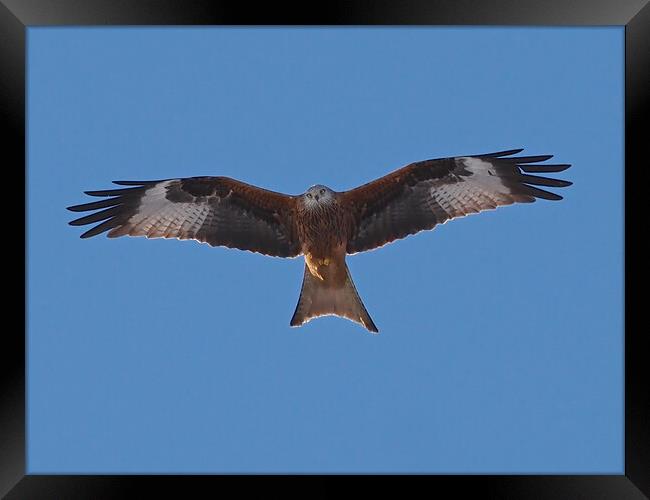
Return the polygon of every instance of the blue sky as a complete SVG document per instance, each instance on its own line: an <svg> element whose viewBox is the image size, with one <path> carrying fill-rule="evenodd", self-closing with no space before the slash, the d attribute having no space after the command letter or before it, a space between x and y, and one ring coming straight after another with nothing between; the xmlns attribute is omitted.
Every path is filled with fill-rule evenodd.
<svg viewBox="0 0 650 500"><path fill-rule="evenodd" d="M623 473L623 27L595 28L30 28L28 32L28 472L33 473L389 472L468 473ZM511 206L453 221L372 252L347 258L359 293L381 333L375 337L350 321L326 316L297 329L288 327L299 293L304 263L176 240L78 238L82 231L66 224L75 216L64 207L90 200L82 191L111 188L110 180L223 175L293 195L318 182L345 191L413 161L438 157L477 154L520 147L530 154L555 154L555 161L574 165L558 177L573 181L563 201Z"/></svg>

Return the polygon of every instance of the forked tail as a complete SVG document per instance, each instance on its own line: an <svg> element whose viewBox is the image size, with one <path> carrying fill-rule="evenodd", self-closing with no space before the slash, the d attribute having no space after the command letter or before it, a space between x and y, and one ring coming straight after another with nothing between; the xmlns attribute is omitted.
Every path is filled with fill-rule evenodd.
<svg viewBox="0 0 650 500"><path fill-rule="evenodd" d="M333 284L327 280L322 280L312 275L307 266L305 265L303 281L300 297L295 311L290 323L291 326L300 326L316 317L328 315L333 315L349 319L360 324L371 332L378 333L378 330L362 302L356 290L348 269L345 264L346 278L342 284Z"/></svg>

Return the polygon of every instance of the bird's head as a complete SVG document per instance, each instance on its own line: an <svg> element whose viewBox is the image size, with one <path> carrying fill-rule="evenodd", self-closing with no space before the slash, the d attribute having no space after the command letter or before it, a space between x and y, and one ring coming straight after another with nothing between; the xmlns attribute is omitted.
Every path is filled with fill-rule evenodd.
<svg viewBox="0 0 650 500"><path fill-rule="evenodd" d="M305 206L310 207L320 206L330 204L334 199L334 191L327 187L323 185L316 185L309 188L303 195L303 199Z"/></svg>

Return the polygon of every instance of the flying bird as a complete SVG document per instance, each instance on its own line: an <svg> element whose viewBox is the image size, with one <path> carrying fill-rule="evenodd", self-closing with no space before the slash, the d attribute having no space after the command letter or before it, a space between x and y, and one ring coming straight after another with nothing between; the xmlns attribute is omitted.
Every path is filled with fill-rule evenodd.
<svg viewBox="0 0 650 500"><path fill-rule="evenodd" d="M563 198L538 186L559 188L571 185L569 181L528 174L561 172L569 168L569 164L538 164L550 159L552 155L516 156L523 148L487 154L433 159L411 163L385 176L351 190L338 192L323 185L314 185L301 195L288 195L260 188L231 178L206 176L147 181L113 181L124 188L85 192L91 196L107 198L99 201L68 207L73 212L95 211L68 224L76 226L99 223L81 235L84 239L106 232L108 237L135 236L189 240L285 258L304 256L304 274L299 300L289 325L299 326L318 316L334 315L357 322L371 332L378 332L355 287L346 263L346 256L374 249L412 234L431 229L452 219L515 203L531 203L538 198L555 201Z"/></svg>

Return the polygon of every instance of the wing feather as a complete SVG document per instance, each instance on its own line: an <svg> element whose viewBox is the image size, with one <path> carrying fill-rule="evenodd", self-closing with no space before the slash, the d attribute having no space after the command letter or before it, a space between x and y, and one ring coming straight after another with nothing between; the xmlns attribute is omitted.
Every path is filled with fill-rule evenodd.
<svg viewBox="0 0 650 500"><path fill-rule="evenodd" d="M352 190L342 193L342 201L354 215L355 224L349 236L347 250L350 254L372 249L423 230L428 230L448 220L515 203L530 203L539 198L556 201L563 199L560 195L541 189L535 186L560 188L572 185L569 181L528 174L561 172L569 168L569 164L531 165L549 160L553 155L511 156L520 153L522 148L488 154L427 160L410 164L383 177Z"/></svg>
<svg viewBox="0 0 650 500"><path fill-rule="evenodd" d="M105 200L67 207L70 211L79 212L96 211L90 214L71 221L71 225L77 226L100 223L81 235L85 239L108 231L107 237L134 236L144 236L148 238L165 238L190 239L216 246L224 246L280 257L294 257L300 253L295 226L295 197L263 189L227 177L193 177L152 181L113 181L118 185L131 187L86 192L89 196L109 197Z"/></svg>

